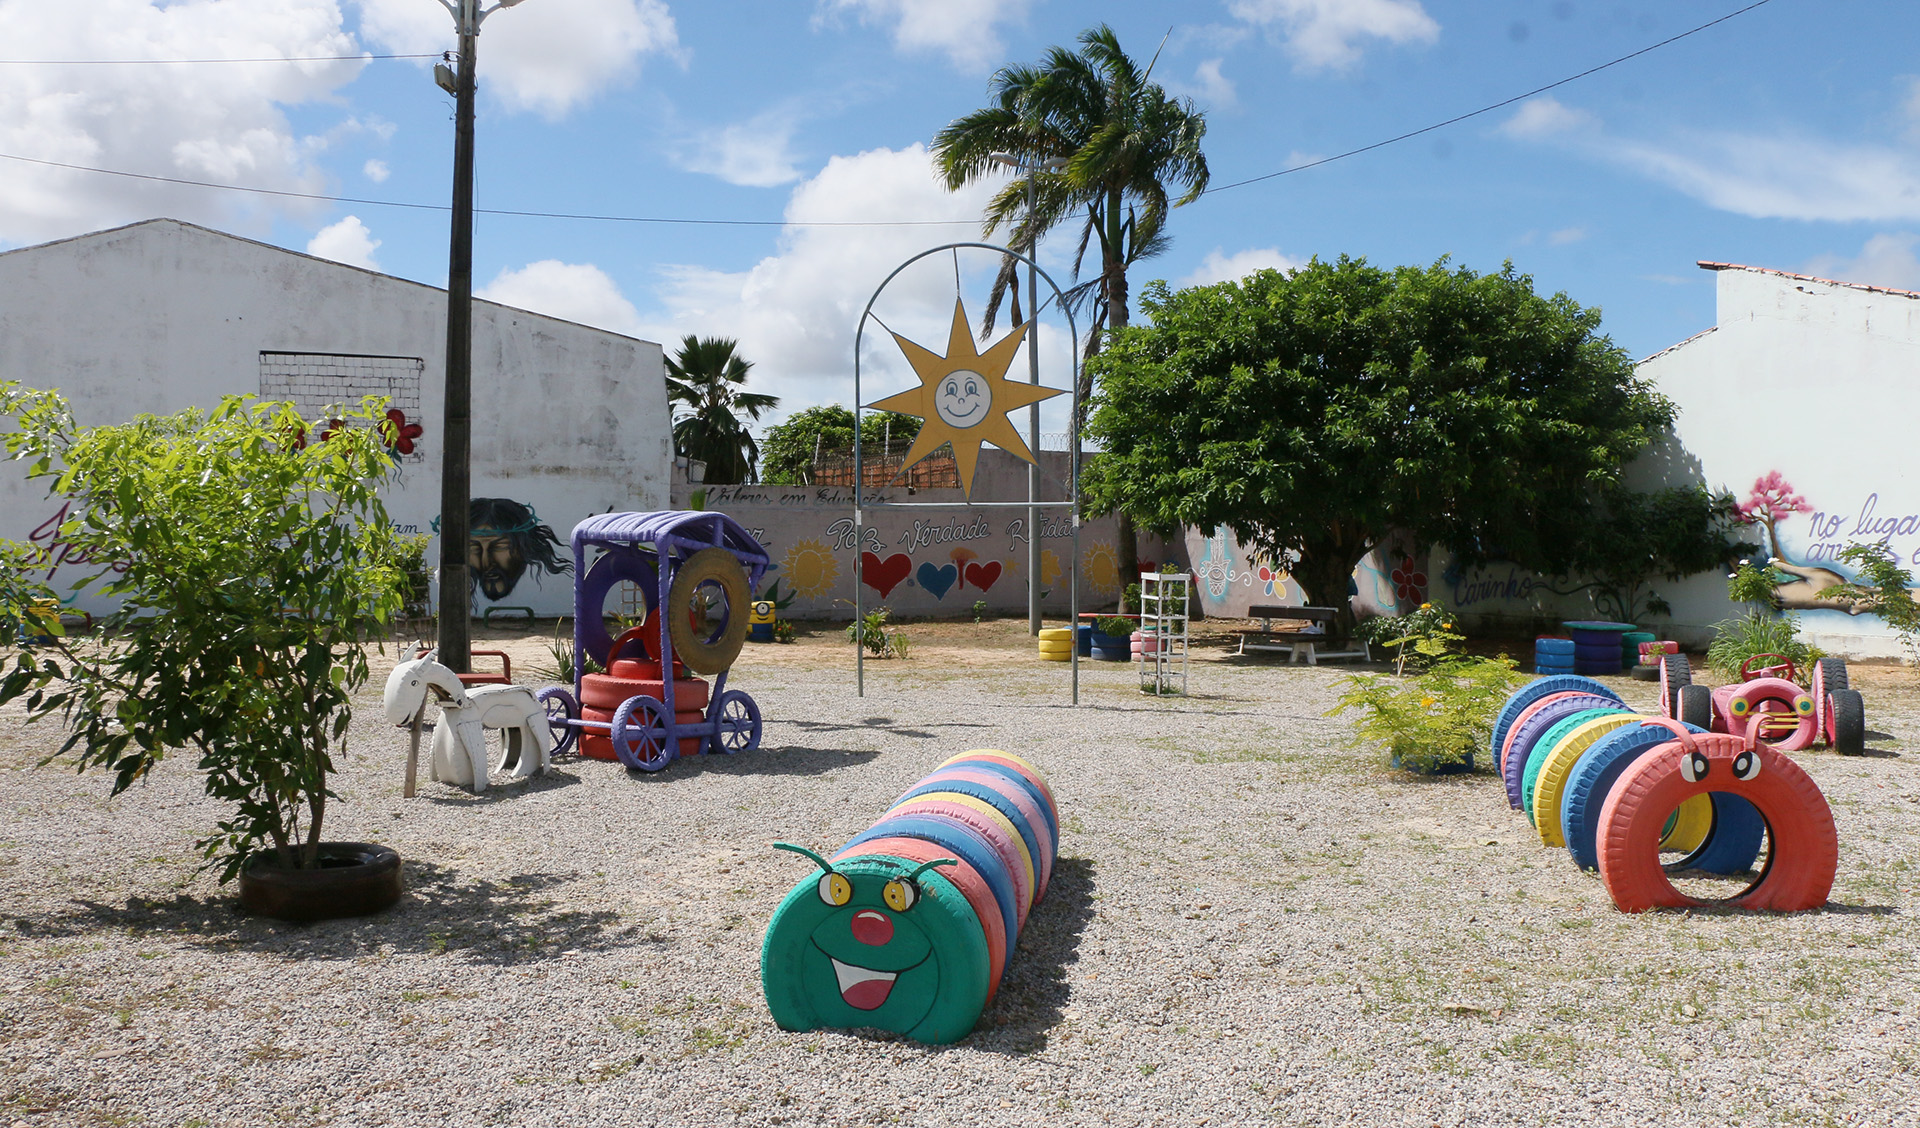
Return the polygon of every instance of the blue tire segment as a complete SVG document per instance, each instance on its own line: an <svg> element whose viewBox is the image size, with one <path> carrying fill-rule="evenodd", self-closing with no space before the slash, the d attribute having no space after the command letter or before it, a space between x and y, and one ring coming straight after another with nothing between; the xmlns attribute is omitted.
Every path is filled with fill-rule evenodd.
<svg viewBox="0 0 1920 1128"><path fill-rule="evenodd" d="M1561 820L1568 851L1577 865L1584 869L1598 869L1597 832L1601 810L1613 785L1638 757L1656 747L1675 739L1672 730L1659 724L1627 725L1597 740L1576 762L1562 797ZM1706 731L1696 726L1687 726L1690 732L1700 733Z"/></svg>

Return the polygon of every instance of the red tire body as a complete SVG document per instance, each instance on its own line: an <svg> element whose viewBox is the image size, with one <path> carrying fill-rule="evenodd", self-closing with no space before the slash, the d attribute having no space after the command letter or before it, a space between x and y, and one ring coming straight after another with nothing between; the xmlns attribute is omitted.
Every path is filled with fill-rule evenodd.
<svg viewBox="0 0 1920 1128"><path fill-rule="evenodd" d="M1640 912L1655 908L1696 907L1713 904L1684 895L1672 885L1659 859L1660 839L1665 820L1685 799L1710 792L1726 792L1745 798L1761 812L1772 838L1771 857L1760 879L1750 889L1724 903L1745 909L1797 912L1825 905L1837 870L1837 835L1831 810L1819 788L1795 762L1761 742L1722 734L1687 735L1655 748L1636 761L1614 785L1602 809L1599 822L1599 872L1614 902L1621 911ZM1758 759L1759 774L1744 780L1735 775L1736 761L1745 753ZM1689 781L1682 766L1698 753L1708 769Z"/></svg>
<svg viewBox="0 0 1920 1128"><path fill-rule="evenodd" d="M905 816L910 814L940 817L962 823L974 830L990 842L1011 875L1015 889L1016 933L1024 927L1028 913L1035 900L1035 885L1027 875L1037 872L1023 857L1023 845L1012 840L1001 826L975 808L927 795L909 800L888 810L885 817Z"/></svg>
<svg viewBox="0 0 1920 1128"><path fill-rule="evenodd" d="M945 858L955 860L955 865L938 867L937 871L959 888L981 923L989 954L990 973L987 988L987 1002L991 1004L1003 974L1008 955L1005 923L997 901L986 879L970 865L936 844L918 839L889 836L861 843L834 856L830 861L837 862L844 858L873 854L883 854L905 859L918 864Z"/></svg>
<svg viewBox="0 0 1920 1128"><path fill-rule="evenodd" d="M1818 735L1813 698L1795 683L1781 678L1763 677L1741 684L1716 702L1725 731L1736 736L1743 734L1762 713L1771 713L1795 722L1793 731L1778 739L1760 738L1765 742L1780 750L1795 751L1811 747Z"/></svg>
<svg viewBox="0 0 1920 1128"><path fill-rule="evenodd" d="M601 674L589 674L582 677L580 701L582 705L610 711L632 696L644 696L665 701L665 687L663 681L619 677ZM708 704L710 688L706 680L688 677L675 679L673 704L677 712L704 710Z"/></svg>
<svg viewBox="0 0 1920 1128"><path fill-rule="evenodd" d="M579 756L612 762L618 760L607 727L580 729ZM610 725L614 711L619 707L617 702L613 707L605 709L582 704L580 719L597 723L602 726ZM676 712L675 721L681 725L698 724L704 720L704 713L698 709ZM705 737L689 737L680 739L680 755L697 755Z"/></svg>

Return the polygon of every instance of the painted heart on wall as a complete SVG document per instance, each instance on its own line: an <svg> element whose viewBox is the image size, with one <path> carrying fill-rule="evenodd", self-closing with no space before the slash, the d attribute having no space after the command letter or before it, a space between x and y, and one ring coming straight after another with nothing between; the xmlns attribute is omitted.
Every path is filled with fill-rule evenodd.
<svg viewBox="0 0 1920 1128"><path fill-rule="evenodd" d="M990 561L984 564L969 562L965 567L964 574L965 582L984 592L992 587L1002 573L1003 567L1001 561Z"/></svg>
<svg viewBox="0 0 1920 1128"><path fill-rule="evenodd" d="M863 583L877 591L883 599L908 576L912 569L911 557L902 553L896 553L882 560L875 553L863 552L861 558Z"/></svg>
<svg viewBox="0 0 1920 1128"><path fill-rule="evenodd" d="M933 596L936 600L942 599L958 580L958 568L952 564L937 566L930 562L924 562L919 567L915 575L919 586Z"/></svg>

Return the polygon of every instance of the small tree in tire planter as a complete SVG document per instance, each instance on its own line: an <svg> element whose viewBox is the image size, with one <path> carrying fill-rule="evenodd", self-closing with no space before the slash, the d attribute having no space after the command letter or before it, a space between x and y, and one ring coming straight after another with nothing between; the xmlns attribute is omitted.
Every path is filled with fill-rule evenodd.
<svg viewBox="0 0 1920 1128"><path fill-rule="evenodd" d="M196 844L223 883L241 875L242 902L252 909L295 918L356 914L384 907L399 896L398 857L384 847L322 842L334 748L349 727L352 693L369 675L362 644L400 608L406 586L403 551L376 491L394 465L386 450L383 406L377 400L311 425L286 405L231 396L210 412L194 410L103 427L80 427L60 395L0 383L0 411L16 424L6 449L71 506L60 531L69 562L87 561L100 570L80 584L120 603L103 622L102 638L23 650L0 684L0 704L25 697L30 721L57 715L70 734L48 761L74 752L80 769L109 768L116 796L144 776L173 749L197 749L207 794L231 804L233 813ZM36 550L9 541L0 597L15 606L53 593L30 574ZM316 886L322 904L286 900L284 890Z"/></svg>
<svg viewBox="0 0 1920 1128"><path fill-rule="evenodd" d="M1442 630L1413 644L1427 666L1425 672L1411 679L1396 676L1354 675L1345 679L1347 690L1329 717L1354 709L1367 710L1356 725L1355 745L1385 745L1391 766L1417 774L1444 774L1473 770L1475 749L1487 748L1495 716L1519 679L1513 661L1503 656L1491 659L1451 652L1448 640L1459 638Z"/></svg>

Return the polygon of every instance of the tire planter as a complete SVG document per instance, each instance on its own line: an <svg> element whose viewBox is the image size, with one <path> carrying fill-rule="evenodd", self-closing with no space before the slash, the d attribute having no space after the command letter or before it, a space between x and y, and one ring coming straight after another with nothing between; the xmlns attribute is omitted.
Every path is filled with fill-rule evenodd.
<svg viewBox="0 0 1920 1128"><path fill-rule="evenodd" d="M1675 890L1659 860L1659 832L1666 813L1688 798L1718 790L1740 796L1757 808L1773 838L1771 855L1759 880L1741 894L1722 902L1738 908L1794 912L1825 905L1837 868L1837 836L1830 807L1811 778L1789 758L1751 737L1685 733L1651 751L1628 769L1609 795L1601 814L1600 875L1617 907L1628 913L1663 907L1696 907L1709 904Z"/></svg>
<svg viewBox="0 0 1920 1128"><path fill-rule="evenodd" d="M404 891L400 857L393 849L375 844L348 842L322 842L318 848L319 869L287 869L278 865L271 853L252 854L239 875L239 901L245 912L290 921L309 921L370 915L395 905Z"/></svg>
<svg viewBox="0 0 1920 1128"><path fill-rule="evenodd" d="M1120 640L1115 646L1107 647L1096 644L1091 648L1091 656L1094 660L1125 662L1130 660L1132 656L1125 640ZM1095 635L1096 639L1107 637Z"/></svg>
<svg viewBox="0 0 1920 1128"><path fill-rule="evenodd" d="M808 854L822 870L801 880L775 911L763 939L761 977L767 1004L776 1024L786 1030L874 1027L934 1045L955 1042L972 1031L987 1003L995 997L1026 917L1045 892L1057 851L1058 814L1044 781L1030 764L1004 753L981 749L949 760L909 790L877 822L828 859L782 843L782 848Z"/></svg>

